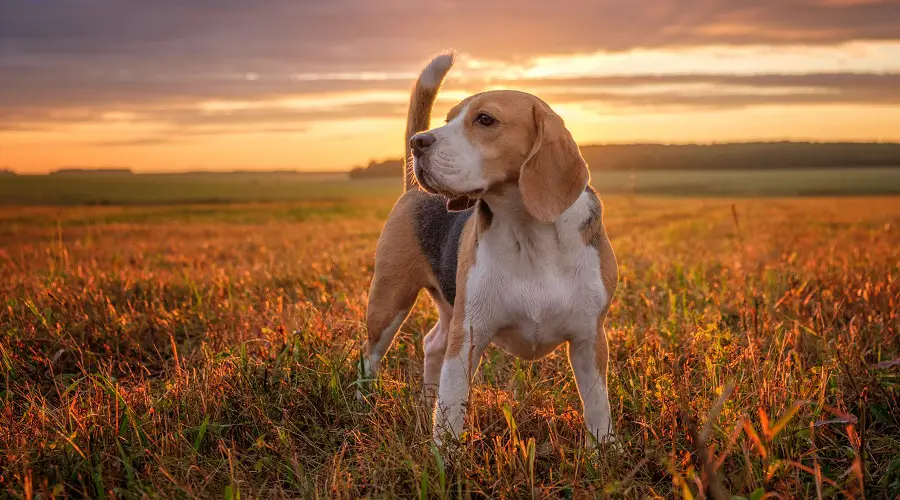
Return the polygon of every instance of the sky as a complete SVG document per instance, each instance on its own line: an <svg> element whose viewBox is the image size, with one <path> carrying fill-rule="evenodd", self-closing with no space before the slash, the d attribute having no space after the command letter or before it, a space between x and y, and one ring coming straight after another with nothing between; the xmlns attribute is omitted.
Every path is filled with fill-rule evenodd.
<svg viewBox="0 0 900 500"><path fill-rule="evenodd" d="M599 0L553 1L419 0L0 0L0 168L36 174L62 167L128 167L140 172L252 169L340 170L400 155L410 86L420 69L435 54L453 48L459 58L439 96L432 124L440 123L449 107L467 96L487 89L512 88L534 93L549 103L565 120L579 144L643 142L698 143L757 140L900 141L900 0Z"/></svg>

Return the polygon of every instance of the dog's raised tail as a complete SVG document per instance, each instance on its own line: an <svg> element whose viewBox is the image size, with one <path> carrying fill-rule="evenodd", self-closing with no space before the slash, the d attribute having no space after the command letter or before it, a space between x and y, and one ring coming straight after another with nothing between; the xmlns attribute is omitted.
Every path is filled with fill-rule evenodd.
<svg viewBox="0 0 900 500"><path fill-rule="evenodd" d="M404 190L416 189L418 185L414 175L413 170L410 142L411 137L415 134L430 128L430 117L437 94L447 74L455 61L455 55L451 51L437 56L424 68L417 80L411 94L405 138L404 177Z"/></svg>

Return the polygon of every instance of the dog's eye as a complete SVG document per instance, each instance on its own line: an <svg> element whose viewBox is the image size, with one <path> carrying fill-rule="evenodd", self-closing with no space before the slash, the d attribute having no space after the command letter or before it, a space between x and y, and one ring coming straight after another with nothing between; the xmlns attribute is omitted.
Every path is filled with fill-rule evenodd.
<svg viewBox="0 0 900 500"><path fill-rule="evenodd" d="M484 113L480 113L475 117L475 122L480 124L484 126L490 126L496 123L496 120L491 116Z"/></svg>

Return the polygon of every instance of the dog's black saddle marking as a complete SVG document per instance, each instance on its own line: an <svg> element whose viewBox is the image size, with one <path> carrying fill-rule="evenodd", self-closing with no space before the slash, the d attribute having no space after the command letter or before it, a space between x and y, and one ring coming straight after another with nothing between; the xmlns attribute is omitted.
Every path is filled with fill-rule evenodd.
<svg viewBox="0 0 900 500"><path fill-rule="evenodd" d="M446 207L446 199L437 195L426 194L422 199L415 215L414 232L438 282L442 296L450 305L454 304L456 293L456 279L460 239L464 226L473 213L475 208L462 211L449 212Z"/></svg>

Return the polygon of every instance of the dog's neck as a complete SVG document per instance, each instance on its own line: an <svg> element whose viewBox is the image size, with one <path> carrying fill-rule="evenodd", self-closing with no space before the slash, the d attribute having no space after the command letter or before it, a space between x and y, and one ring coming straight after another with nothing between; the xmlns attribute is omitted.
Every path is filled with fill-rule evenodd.
<svg viewBox="0 0 900 500"><path fill-rule="evenodd" d="M543 222L533 217L526 209L517 185L513 184L506 184L489 191L481 197L481 202L487 206L491 221L486 231L498 231L513 239L523 247L529 247L540 241L551 242L553 246L561 244L568 247L569 240L580 241L580 231L585 221L591 216L589 203L587 195L580 197L553 222Z"/></svg>
<svg viewBox="0 0 900 500"><path fill-rule="evenodd" d="M571 205L553 222L546 222L540 221L532 216L525 207L520 191L515 183L506 183L488 190L479 198L485 203L494 217L512 225L522 228L545 228L564 225L573 217L581 218L579 206L584 201L581 196Z"/></svg>
<svg viewBox="0 0 900 500"><path fill-rule="evenodd" d="M523 229L537 225L541 225L548 226L549 224L540 222L529 214L526 209L517 185L511 183L507 183L496 187L488 191L481 196L482 202L486 204L495 219Z"/></svg>

